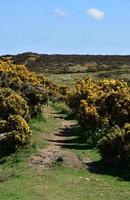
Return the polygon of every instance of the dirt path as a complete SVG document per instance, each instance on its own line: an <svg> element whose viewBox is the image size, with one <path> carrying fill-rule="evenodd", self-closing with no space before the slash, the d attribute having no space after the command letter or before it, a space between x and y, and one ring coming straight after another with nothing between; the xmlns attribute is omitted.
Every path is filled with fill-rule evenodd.
<svg viewBox="0 0 130 200"><path fill-rule="evenodd" d="M43 134L43 139L47 141L48 142L48 146L44 149L40 149L38 153L36 155L29 158L29 163L31 166L35 166L35 167L48 169L56 165L60 165L67 166L75 168L83 168L85 167L83 163L76 153L69 149L63 148L63 146L67 143L64 143L66 140L70 131L70 127L76 124L74 120L66 120L60 117L60 115L51 110L49 110L48 114L52 117L58 118L58 122L59 120L61 124L61 129L56 132L53 132L47 135Z"/></svg>

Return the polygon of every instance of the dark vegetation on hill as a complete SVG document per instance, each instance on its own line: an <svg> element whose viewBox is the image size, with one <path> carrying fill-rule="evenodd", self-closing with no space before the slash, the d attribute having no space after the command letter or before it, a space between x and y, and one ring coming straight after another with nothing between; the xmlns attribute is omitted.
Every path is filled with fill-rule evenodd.
<svg viewBox="0 0 130 200"><path fill-rule="evenodd" d="M46 74L47 77L55 83L61 85L59 84L63 85L63 81L68 85L70 85L81 79L83 79L87 75L91 75L96 78L104 78L121 79L126 80L129 84L130 86L130 57L129 55L125 56L111 55L103 55L105 56L99 55L54 55L40 54L28 52L16 55L8 55L1 57L10 57L11 60L16 64L23 64L31 71L33 71L37 73L42 73ZM68 79L70 80L68 83Z"/></svg>
<svg viewBox="0 0 130 200"><path fill-rule="evenodd" d="M111 56L106 55L102 56L103 55L49 55L45 54L29 53L21 53L23 54L13 55L5 55L13 58L14 63L19 64L25 64L26 67L30 70L35 71L41 73L76 73L81 72L81 73L85 72L106 71L117 70L121 70L123 66L123 68L130 67L130 56L126 56L110 55Z"/></svg>

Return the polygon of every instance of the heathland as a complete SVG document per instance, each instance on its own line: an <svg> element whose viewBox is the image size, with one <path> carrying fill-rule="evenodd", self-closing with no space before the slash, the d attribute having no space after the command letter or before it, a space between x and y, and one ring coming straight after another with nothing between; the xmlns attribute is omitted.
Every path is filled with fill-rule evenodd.
<svg viewBox="0 0 130 200"><path fill-rule="evenodd" d="M114 56L50 55L31 53L25 53L17 55L8 55L0 57L0 160L0 200L10 200L8 199L30 200L35 199L44 200L68 200L72 199L79 200L90 199L97 200L107 200L111 199L115 200L130 199L130 99L129 87L130 79L130 56Z"/></svg>

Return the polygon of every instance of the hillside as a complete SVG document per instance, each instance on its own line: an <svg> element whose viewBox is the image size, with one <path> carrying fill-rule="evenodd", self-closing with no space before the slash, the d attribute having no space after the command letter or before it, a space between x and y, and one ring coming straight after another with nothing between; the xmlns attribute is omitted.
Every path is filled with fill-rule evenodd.
<svg viewBox="0 0 130 200"><path fill-rule="evenodd" d="M88 72L103 71L118 70L126 68L129 69L130 65L130 56L126 56L110 55L111 56L106 55L102 56L103 55L54 55L40 54L28 52L29 53L24 53L16 55L7 55L4 57L12 57L14 63L23 64L30 70L40 73L42 72L59 74L60 73L79 73L77 72L83 73Z"/></svg>

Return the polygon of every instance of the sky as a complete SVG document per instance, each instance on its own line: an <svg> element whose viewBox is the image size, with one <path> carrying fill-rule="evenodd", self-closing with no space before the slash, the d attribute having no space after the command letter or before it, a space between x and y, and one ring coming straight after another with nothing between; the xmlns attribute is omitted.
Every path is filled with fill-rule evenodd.
<svg viewBox="0 0 130 200"><path fill-rule="evenodd" d="M32 52L52 54L119 54L123 55L125 54L130 55L130 0L0 0L0 55L9 54L15 54L25 52Z"/></svg>

